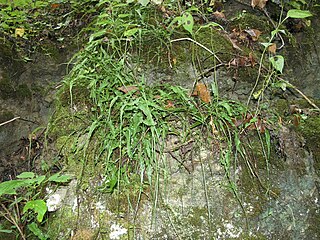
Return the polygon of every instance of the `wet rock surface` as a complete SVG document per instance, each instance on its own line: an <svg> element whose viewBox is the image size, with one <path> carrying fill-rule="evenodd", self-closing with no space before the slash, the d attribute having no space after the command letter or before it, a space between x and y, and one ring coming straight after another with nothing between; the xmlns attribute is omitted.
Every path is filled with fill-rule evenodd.
<svg viewBox="0 0 320 240"><path fill-rule="evenodd" d="M98 178L92 177L89 188L76 192L76 184L71 184L65 201L61 208L54 213L53 221L58 223L63 217L70 229L76 224L79 232L90 228L93 232L99 232L98 238L121 239L128 236L134 239L281 239L319 239L320 235L318 228L320 207L319 198L319 177L315 172L311 152L306 151L301 144L301 138L297 138L296 133L289 129L284 128L279 131L279 140L288 143L281 147L286 156L276 155L270 162L269 169L256 167L252 170L259 176L259 180L267 188L257 187L258 180L256 176L243 177L247 174L243 167L239 166L231 169L231 176L238 184L236 198L219 157L219 147L209 148L198 146L193 142L187 152L182 148L189 144L177 146L174 138L168 140L167 147L175 150L166 154L165 160L167 165L166 172L160 176L158 194L156 202L148 200L148 193L141 197L141 201L137 206L134 200L128 205L127 199L130 195L116 193L112 195L104 194L96 190L100 185ZM116 225L120 235L114 235ZM120 202L120 209L114 206Z"/></svg>
<svg viewBox="0 0 320 240"><path fill-rule="evenodd" d="M38 139L44 132L45 127L53 111L53 101L59 83L66 74L67 65L71 55L71 51L63 49L54 49L56 56L46 55L43 53L37 53L33 54L32 59L28 62L23 61L8 45L0 45L0 109L0 124L4 124L0 128L0 166L1 180L8 180L19 172L31 170L35 159L40 153L42 146ZM30 144L33 145L34 150L31 154L29 150ZM12 119L13 121L6 123Z"/></svg>
<svg viewBox="0 0 320 240"><path fill-rule="evenodd" d="M59 198L59 206L50 209L50 235L55 239L72 236L72 240L84 238L113 239L129 238L138 239L308 239L320 239L319 225L320 221L319 185L320 181L316 161L317 144L307 147L310 142L310 136L298 132L292 127L284 127L273 133L274 142L272 159L267 168L265 159L255 156L251 163L245 162L232 166L230 171L234 186L228 179L219 154L222 149L214 143L198 143L194 141L179 144L177 139L168 137L164 159L165 171L160 173L156 201L150 201L152 192L142 192L139 201L135 198L129 205L130 193L121 194L116 192L112 195L104 193L98 190L102 183L103 176L97 174L87 179L86 187L78 186L77 180L57 190L51 199L54 203ZM0 59L4 66L0 70L0 81L2 85L0 94L1 106L0 123L18 117L22 118L0 127L0 151L2 180L8 180L14 171L29 170L32 165L26 151L30 143L27 136L40 125L45 125L52 111L52 103L58 82L62 79L65 73L68 55L62 52L58 62L52 58L39 55L30 63L15 62L8 55ZM287 58L293 83L311 97L318 98L318 70L320 65L318 46L307 43L307 50L294 51L300 58L305 51L309 64L305 65L305 61L295 57L289 52ZM168 83L186 86L191 92L199 73L187 61L178 67L168 70L150 65L141 70L150 84ZM253 76L250 81L235 80L235 74L226 68L222 68L217 71L216 76L210 75L200 79L210 84L217 80L221 95L231 99L245 101L251 89ZM34 142L41 149L41 143L35 137ZM303 35L298 33L298 39L303 40ZM314 20L314 26L319 26L318 20ZM236 10L241 13L242 9L236 6Z"/></svg>

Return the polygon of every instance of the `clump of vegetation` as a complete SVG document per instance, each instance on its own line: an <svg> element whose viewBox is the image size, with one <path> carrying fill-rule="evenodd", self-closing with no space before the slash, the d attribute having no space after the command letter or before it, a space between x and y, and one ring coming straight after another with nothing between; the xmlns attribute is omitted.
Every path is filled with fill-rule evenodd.
<svg viewBox="0 0 320 240"><path fill-rule="evenodd" d="M12 18L13 8L18 9L22 6L6 4L7 10L2 10L1 14L8 14L6 20L1 26L8 36L27 38L26 29L35 27L34 23L25 25L27 11L41 13L40 8L52 12L66 13L63 21L50 27L60 29L70 27L70 20L74 23L78 20L89 16L90 22L82 34L88 36L88 42L75 56L72 60L75 64L70 74L66 77L60 90L57 106L58 112L49 125L48 133L55 136L60 148L70 166L78 165L77 169L67 169L78 173L79 185L85 184L85 177L93 174L88 166L102 166L103 181L99 187L99 191L110 193L123 191L136 184L137 208L143 192L149 191L155 202L158 197L159 179L166 174L165 143L169 135L178 136L181 143L185 143L196 137L199 142L219 141L220 147L221 163L224 168L229 187L241 205L241 198L231 170L241 159L248 168L251 175L255 175L251 163L247 159L247 151L242 143L241 134L250 130L256 131L259 139L267 171L269 171L270 147L270 135L266 121L262 119L260 106L265 92L271 86L284 89L287 87L294 88L291 84L279 78L284 69L284 57L276 53L275 39L282 39L283 23L289 18L305 18L311 16L310 12L295 9L288 12L286 17L280 20L265 43L258 64L249 52L244 56L233 58L228 62L215 51L210 49L201 42L203 38L202 30L213 31L228 43L227 48L240 50L241 38L255 45L260 33L255 29L248 31L235 31L232 37L227 35L223 26L215 22L197 23L195 16L203 14L198 7L183 8L177 3L166 3L157 6L145 1L123 3L119 1L85 1L81 3L74 1L62 1L62 3L25 1L23 7L29 7L13 25L8 24ZM177 42L187 42L191 44L192 62L194 66L199 66L200 48L205 58L211 59L212 66L204 72L201 67L194 67L202 72L195 82L193 91L168 84L149 84L141 69L146 62L144 56L151 56L148 60L158 63L168 59L168 66L175 67L177 59L169 57ZM256 80L246 104L220 97L217 82L205 83L201 82L204 76L222 66L244 67L248 66L253 67L258 66ZM32 180L29 185L20 185L32 189L38 188L44 180L39 181ZM252 99L258 100L255 111L249 111ZM65 33L62 32L56 40L61 41ZM22 236L23 232L18 229L19 224L14 224ZM19 201L22 205L29 201ZM73 13L73 18L67 18Z"/></svg>
<svg viewBox="0 0 320 240"><path fill-rule="evenodd" d="M6 225L0 224L0 236L6 236L3 234L12 234L18 236L22 239L26 239L32 235L37 237L42 240L49 238L42 232L41 227L43 224L45 216L47 212L47 206L44 197L43 189L47 186L54 184L65 183L69 181L70 177L65 175L61 175L58 173L48 177L44 175L38 176L31 172L23 172L17 176L17 179L0 183L0 214L7 220Z"/></svg>

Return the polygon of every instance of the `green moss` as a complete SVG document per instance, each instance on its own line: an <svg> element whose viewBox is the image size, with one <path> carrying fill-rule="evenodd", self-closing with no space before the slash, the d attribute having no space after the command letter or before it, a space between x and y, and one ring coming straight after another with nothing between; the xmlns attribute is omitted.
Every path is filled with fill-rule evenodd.
<svg viewBox="0 0 320 240"><path fill-rule="evenodd" d="M312 152L314 159L314 167L316 172L320 177L320 116L309 116L306 120L302 121L299 126L298 129L306 140L306 145L308 149Z"/></svg>
<svg viewBox="0 0 320 240"><path fill-rule="evenodd" d="M4 99L4 100L8 99L13 98L16 96L14 88L9 78L5 75L0 81L0 98Z"/></svg>
<svg viewBox="0 0 320 240"><path fill-rule="evenodd" d="M271 31L270 24L269 26L268 21L265 16L257 16L257 15L246 12L235 18L231 24L232 28L237 28L242 30L249 29L256 29L267 33Z"/></svg>
<svg viewBox="0 0 320 240"><path fill-rule="evenodd" d="M50 222L47 222L47 233L51 240L52 239L70 239L70 235L72 230L77 226L77 214L73 212L71 208L69 206L68 210L65 206L63 210L53 214L50 217Z"/></svg>
<svg viewBox="0 0 320 240"><path fill-rule="evenodd" d="M192 214L189 215L188 221L190 225L191 226L196 229L201 228L203 225L203 219L206 219L207 217L208 211L205 207L201 208L199 207L195 207L193 208L192 209Z"/></svg>
<svg viewBox="0 0 320 240"><path fill-rule="evenodd" d="M4 110L0 110L0 123L10 120L10 119L14 118L14 114L10 111Z"/></svg>
<svg viewBox="0 0 320 240"><path fill-rule="evenodd" d="M222 61L226 60L230 60L230 57L234 51L231 41L225 36L224 35L221 31L209 28L204 28L197 32L195 39L195 40L208 48L216 54L220 56ZM199 47L199 56L202 56L206 58L211 56L213 59L213 57L208 51L204 49Z"/></svg>
<svg viewBox="0 0 320 240"><path fill-rule="evenodd" d="M18 86L16 90L16 95L17 99L21 100L19 101L30 100L32 97L32 93L28 86L26 85L28 84L22 84Z"/></svg>

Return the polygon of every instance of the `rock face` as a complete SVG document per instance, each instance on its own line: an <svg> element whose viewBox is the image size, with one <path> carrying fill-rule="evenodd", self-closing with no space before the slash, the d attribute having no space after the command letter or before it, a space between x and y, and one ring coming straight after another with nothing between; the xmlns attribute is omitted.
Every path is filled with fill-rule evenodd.
<svg viewBox="0 0 320 240"><path fill-rule="evenodd" d="M266 137L249 131L240 136L243 148L242 157L236 146L231 146L234 161L228 161L223 144L219 145L216 141L206 141L200 136L194 136L194 141L180 142L172 136L167 137L165 146L166 150L159 158L159 165L164 166L159 172L155 171L153 176L156 182L153 189L145 188L133 184L126 191L110 194L103 191L104 171L99 168L99 162L84 164L78 161L74 167L76 173L81 167L90 169L85 179L80 178L48 194L47 204L49 208L48 235L53 239L69 238L74 239L309 239L320 239L320 232L318 227L320 221L319 184L320 180L315 155L318 150L307 146L310 142L307 132L302 137L293 126L271 130L272 140L269 152L265 141ZM60 81L65 71L65 58L60 56L58 61L38 55L32 63L21 63L13 61L10 57L11 52L0 59L4 66L0 71L1 123L17 117L24 118L1 126L0 131L0 144L5 147L0 149L2 180L8 179L11 173L3 171L8 168L12 170L21 164L20 169L27 169L31 167L30 159L26 160L26 153L22 151L29 146L30 142L23 138L40 125L46 123L50 112L55 86L50 84ZM320 63L317 45L313 46L308 43L306 53L309 64L292 56L289 50L287 58L291 71L293 83L311 96L319 99L317 82ZM150 65L141 70L150 84L170 83L192 88L195 80L200 76L188 61L177 54L177 60L182 62L181 67L175 66L169 70ZM209 84L217 80L220 92L223 96L236 100L245 100L252 87L254 77L247 81L240 79L241 69L234 65L234 74L230 74L224 69L218 69L215 76L209 74L200 79ZM84 145L85 134L77 139L80 147ZM303 71L295 66L297 65L306 67ZM304 56L298 49L293 53ZM208 64L204 70L213 67ZM16 142L22 141L23 147ZM298 79L307 79L303 83ZM42 90L49 86L48 91ZM315 20L315 26L320 23ZM187 54L185 49L182 55ZM16 157L12 158L13 151ZM64 144L68 141L63 139Z"/></svg>
<svg viewBox="0 0 320 240"><path fill-rule="evenodd" d="M320 38L320 34L318 30L316 30L320 28L320 21L319 17L313 17L311 23L311 27L306 31L300 31L294 34L296 40L294 47L288 47L286 60L288 63L289 69L288 73L290 77L290 81L303 91L307 95L314 98L319 99L320 97L320 86L319 82L320 76L320 48L319 44Z"/></svg>
<svg viewBox="0 0 320 240"><path fill-rule="evenodd" d="M41 146L32 153L30 158L28 151L30 141L29 136L33 137L33 144L37 144L37 139L43 132L53 110L52 105L58 82L61 81L66 72L67 63L70 58L70 51L56 50L54 57L43 53L34 54L29 62L25 62L19 58L14 50L8 45L0 44L0 124L16 118L17 119L0 127L0 170L1 176L0 181L10 179L14 172L20 172L32 169L32 163L39 153ZM33 136L28 135L35 131Z"/></svg>
<svg viewBox="0 0 320 240"><path fill-rule="evenodd" d="M107 194L97 191L102 182L100 178L92 175L89 181L89 187L79 191L74 181L67 191L65 187L58 190L57 194L63 192L64 202L52 216L51 235L54 239L58 234L67 234L71 231L73 235L78 237L87 234L89 228L91 235L101 239L123 239L128 237L134 239L243 239L247 238L256 239L318 239L320 234L317 228L319 221L319 177L315 172L312 153L304 150L304 139L298 136L293 130L283 127L278 134L278 149L273 148L270 160L267 167L265 160L254 153L250 153L249 163L252 167L250 172L245 161L239 158L237 164L230 168L230 181L226 178L226 174L219 146L207 147L199 143L191 142L177 147L175 138L169 138L166 147L174 150L163 157L161 164L166 164L165 172L159 176L159 182L157 192L147 192L142 195L138 204L134 192ZM60 226L69 226L62 231L54 232ZM151 201L151 194L156 194Z"/></svg>

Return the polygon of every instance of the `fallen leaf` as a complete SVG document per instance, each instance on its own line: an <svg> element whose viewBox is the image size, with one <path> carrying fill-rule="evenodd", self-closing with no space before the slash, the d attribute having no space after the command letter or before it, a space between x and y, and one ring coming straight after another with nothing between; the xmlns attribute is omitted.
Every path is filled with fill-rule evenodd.
<svg viewBox="0 0 320 240"><path fill-rule="evenodd" d="M60 4L58 3L54 3L56 4L51 4L51 8L54 9L55 9L60 7Z"/></svg>
<svg viewBox="0 0 320 240"><path fill-rule="evenodd" d="M293 125L296 127L300 126L299 125L301 120L301 116L299 115L294 115L293 120Z"/></svg>
<svg viewBox="0 0 320 240"><path fill-rule="evenodd" d="M225 14L221 12L217 11L216 11L214 12L213 13L214 17L215 17L219 20L226 20Z"/></svg>
<svg viewBox="0 0 320 240"><path fill-rule="evenodd" d="M173 102L171 100L167 100L167 104L166 104L165 108L174 108L175 107Z"/></svg>
<svg viewBox="0 0 320 240"><path fill-rule="evenodd" d="M256 61L255 60L252 52L250 52L249 55L249 60L251 64L252 67L254 67L256 63Z"/></svg>
<svg viewBox="0 0 320 240"><path fill-rule="evenodd" d="M253 8L257 6L262 9L265 7L266 3L268 0L252 0L251 3L251 5Z"/></svg>
<svg viewBox="0 0 320 240"><path fill-rule="evenodd" d="M251 52L251 56L249 52L249 57L244 56L240 56L232 59L231 61L230 59L229 65L232 66L241 67L245 67L254 66L255 65L255 61Z"/></svg>
<svg viewBox="0 0 320 240"><path fill-rule="evenodd" d="M237 29L233 29L231 34L229 35L224 35L231 43L234 49L236 49L242 51L242 49L236 44L237 40L236 39L239 35L239 33L235 30Z"/></svg>
<svg viewBox="0 0 320 240"><path fill-rule="evenodd" d="M205 84L203 83L197 83L194 91L192 95L193 96L198 96L202 101L206 103L210 103L211 102L211 98L210 93L207 88Z"/></svg>
<svg viewBox="0 0 320 240"><path fill-rule="evenodd" d="M277 46L276 48L276 43L274 43L268 47L268 51L271 53L275 54L276 52Z"/></svg>
<svg viewBox="0 0 320 240"><path fill-rule="evenodd" d="M23 37L24 33L25 33L25 29L23 28L16 28L15 31L15 37Z"/></svg>
<svg viewBox="0 0 320 240"><path fill-rule="evenodd" d="M118 90L119 90L126 94L127 93L133 91L137 91L138 89L138 87L134 86L121 86L123 87L119 87Z"/></svg>
<svg viewBox="0 0 320 240"><path fill-rule="evenodd" d="M249 35L253 41L257 41L260 35L261 35L261 31L260 31L256 29L248 29L244 31L248 34L249 34Z"/></svg>

